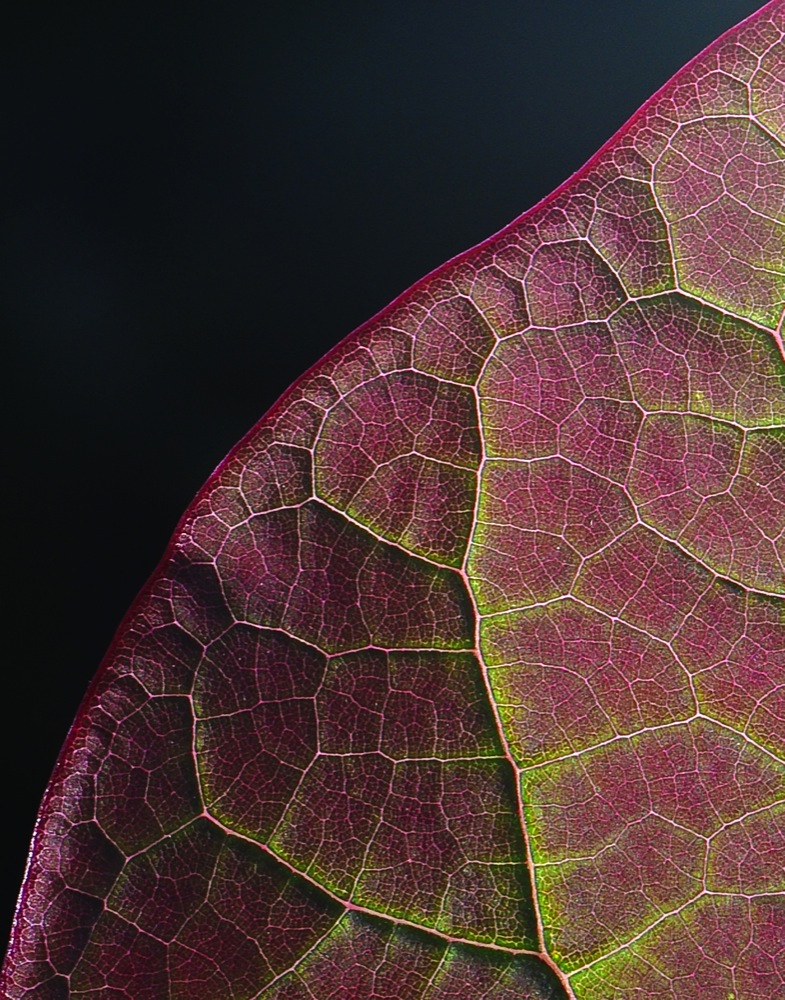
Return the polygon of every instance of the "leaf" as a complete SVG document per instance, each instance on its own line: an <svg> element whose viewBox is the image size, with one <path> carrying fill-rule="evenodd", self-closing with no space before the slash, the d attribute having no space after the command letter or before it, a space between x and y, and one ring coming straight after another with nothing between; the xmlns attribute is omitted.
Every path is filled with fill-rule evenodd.
<svg viewBox="0 0 785 1000"><path fill-rule="evenodd" d="M188 511L161 567L127 618L69 736L42 809L3 982L9 997L400 997L777 997L785 979L783 702L785 471L782 317L784 4L778 0L716 43L668 84L569 184L489 241L436 271L345 341L289 392L227 459Z"/></svg>

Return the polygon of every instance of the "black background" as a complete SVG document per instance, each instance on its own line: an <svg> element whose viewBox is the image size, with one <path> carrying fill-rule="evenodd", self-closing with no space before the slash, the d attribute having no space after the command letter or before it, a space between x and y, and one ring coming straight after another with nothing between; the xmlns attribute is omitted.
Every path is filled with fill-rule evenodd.
<svg viewBox="0 0 785 1000"><path fill-rule="evenodd" d="M21 0L3 31L4 148L0 283L7 419L3 705L2 719L3 828L9 836L3 862L2 919L9 922L38 802L77 705L122 615L153 568L186 504L223 455L300 373L336 342L423 274L495 231L567 178L677 69L712 39L756 8L755 0L495 0L314 2L45 4Z"/></svg>

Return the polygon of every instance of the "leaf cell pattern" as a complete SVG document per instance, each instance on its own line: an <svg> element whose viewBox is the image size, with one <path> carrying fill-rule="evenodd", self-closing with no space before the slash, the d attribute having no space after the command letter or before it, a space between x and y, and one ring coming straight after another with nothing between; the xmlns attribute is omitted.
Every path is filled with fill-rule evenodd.
<svg viewBox="0 0 785 1000"><path fill-rule="evenodd" d="M185 515L161 568L128 616L71 732L43 806L2 984L11 1000L190 998L472 1000L775 998L785 994L785 357L781 332L785 291L785 4L778 0L726 35L683 70L566 186L490 240L435 272L341 344L290 391L224 462Z"/></svg>

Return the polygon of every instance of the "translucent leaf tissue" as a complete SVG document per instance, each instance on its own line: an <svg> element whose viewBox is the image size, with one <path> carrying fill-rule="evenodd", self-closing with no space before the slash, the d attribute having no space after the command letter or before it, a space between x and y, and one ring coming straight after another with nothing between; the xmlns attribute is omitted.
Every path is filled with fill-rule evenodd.
<svg viewBox="0 0 785 1000"><path fill-rule="evenodd" d="M256 998L260 1000L634 1000L772 1000L785 994L785 575L785 5L774 0L686 65L576 176L501 232L429 275L345 340L293 386L228 456L185 513L162 564L123 623L68 738L42 806L2 980L8 1000Z"/></svg>

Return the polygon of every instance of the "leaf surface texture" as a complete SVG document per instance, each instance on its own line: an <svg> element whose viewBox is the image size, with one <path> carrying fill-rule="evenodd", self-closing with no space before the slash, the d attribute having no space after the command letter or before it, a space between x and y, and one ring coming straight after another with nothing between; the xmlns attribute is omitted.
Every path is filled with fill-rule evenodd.
<svg viewBox="0 0 785 1000"><path fill-rule="evenodd" d="M470 1000L775 998L785 994L785 362L781 330L785 292L785 4L777 0L716 42L676 76L568 183L497 235L428 276L347 339L293 387L226 459L181 521L166 558L126 620L72 730L44 802L4 973L5 995L16 1000L188 998Z"/></svg>

